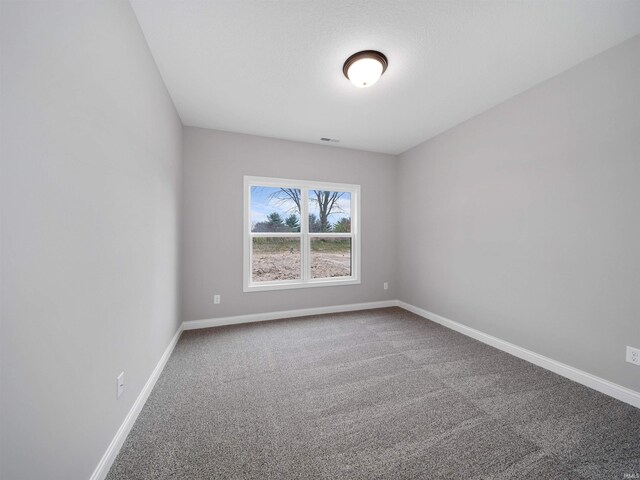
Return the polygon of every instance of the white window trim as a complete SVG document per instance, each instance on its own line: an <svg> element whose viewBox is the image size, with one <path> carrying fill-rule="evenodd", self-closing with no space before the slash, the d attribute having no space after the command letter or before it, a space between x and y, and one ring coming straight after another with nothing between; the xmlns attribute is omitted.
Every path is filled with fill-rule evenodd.
<svg viewBox="0 0 640 480"><path fill-rule="evenodd" d="M361 200L360 185L321 182L264 177L244 176L243 269L243 291L248 292L316 287L361 284L361 259L360 210ZM301 188L303 200L301 204L302 211L300 217L301 233L262 233L251 232L251 186L259 186L293 188ZM257 236L274 237L301 237L301 279L257 282L252 282L251 275L252 261L252 238ZM347 192L351 193L351 233L342 234L336 233L308 233L308 190L321 190ZM321 279L310 279L310 241L311 237L351 237L352 276L348 277Z"/></svg>

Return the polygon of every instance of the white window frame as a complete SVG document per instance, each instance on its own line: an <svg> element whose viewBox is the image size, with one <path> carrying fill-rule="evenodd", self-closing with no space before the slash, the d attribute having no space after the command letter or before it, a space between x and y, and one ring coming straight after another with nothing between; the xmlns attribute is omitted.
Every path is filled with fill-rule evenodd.
<svg viewBox="0 0 640 480"><path fill-rule="evenodd" d="M319 287L361 284L361 279L360 206L361 202L360 185L297 180L266 177L244 176L244 199L243 270L243 292ZM300 232L251 232L251 189L254 186L301 189ZM300 237L301 245L301 278L294 280L284 280L252 282L252 241L253 237ZM308 190L350 192L351 233L308 233ZM351 238L351 276L316 279L311 278L310 257L311 257L310 246L311 238Z"/></svg>

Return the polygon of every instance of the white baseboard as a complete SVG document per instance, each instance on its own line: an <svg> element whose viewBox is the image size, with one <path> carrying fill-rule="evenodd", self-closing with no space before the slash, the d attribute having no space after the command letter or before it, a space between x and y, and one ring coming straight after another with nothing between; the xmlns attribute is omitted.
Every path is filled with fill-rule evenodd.
<svg viewBox="0 0 640 480"><path fill-rule="evenodd" d="M456 331L515 356L586 386L636 407L640 409L640 393L557 361L469 327L436 314L398 300L397 306Z"/></svg>
<svg viewBox="0 0 640 480"><path fill-rule="evenodd" d="M149 396L154 386L173 351L177 343L182 332L182 324L178 329L153 371L134 403L117 432L99 463L90 478L90 480L104 480L108 473L124 442Z"/></svg>
<svg viewBox="0 0 640 480"><path fill-rule="evenodd" d="M398 300L390 300L386 301L382 301L342 305L328 306L264 313L260 313L208 319L188 321L183 322L183 329L188 330L213 327L236 324L257 322L297 317L343 312L398 306Z"/></svg>

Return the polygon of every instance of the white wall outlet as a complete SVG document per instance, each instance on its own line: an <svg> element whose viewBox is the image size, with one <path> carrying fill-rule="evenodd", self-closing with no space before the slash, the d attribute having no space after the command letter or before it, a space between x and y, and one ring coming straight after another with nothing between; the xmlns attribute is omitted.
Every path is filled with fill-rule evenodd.
<svg viewBox="0 0 640 480"><path fill-rule="evenodd" d="M626 361L633 364L638 365L640 366L640 349L635 348L628 346L626 348Z"/></svg>
<svg viewBox="0 0 640 480"><path fill-rule="evenodd" d="M124 391L124 371L118 375L117 380L117 399L119 399L120 398Z"/></svg>
<svg viewBox="0 0 640 480"><path fill-rule="evenodd" d="M221 296L219 295L214 295L214 304L220 304L221 302Z"/></svg>
<svg viewBox="0 0 640 480"><path fill-rule="evenodd" d="M383 288L384 290L388 290L389 285L388 282L384 282L383 284Z"/></svg>

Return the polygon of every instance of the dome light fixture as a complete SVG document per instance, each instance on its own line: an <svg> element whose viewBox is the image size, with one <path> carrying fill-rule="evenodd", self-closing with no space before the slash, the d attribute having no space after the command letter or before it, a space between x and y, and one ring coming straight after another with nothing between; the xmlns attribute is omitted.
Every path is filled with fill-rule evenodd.
<svg viewBox="0 0 640 480"><path fill-rule="evenodd" d="M343 72L346 78L350 80L353 85L359 88L367 88L377 82L380 77L386 70L388 65L388 61L385 55L379 51L371 50L364 50L356 53L350 56L345 62L343 66Z"/></svg>

